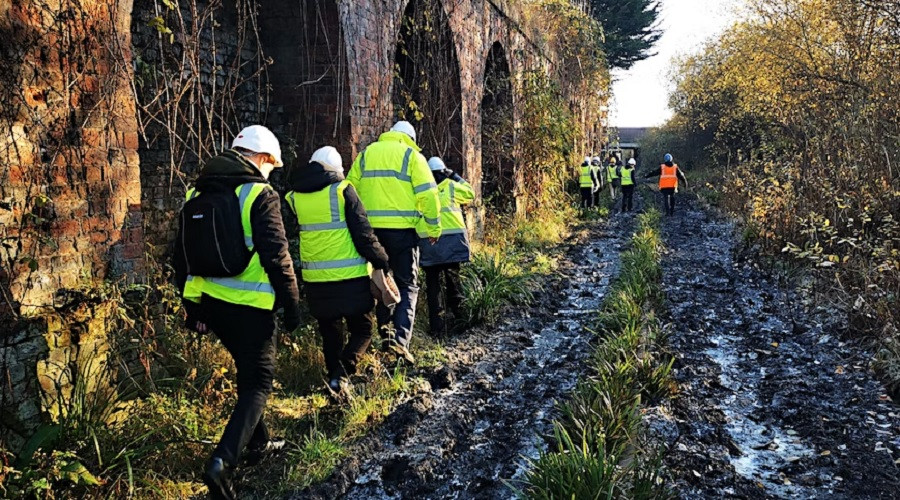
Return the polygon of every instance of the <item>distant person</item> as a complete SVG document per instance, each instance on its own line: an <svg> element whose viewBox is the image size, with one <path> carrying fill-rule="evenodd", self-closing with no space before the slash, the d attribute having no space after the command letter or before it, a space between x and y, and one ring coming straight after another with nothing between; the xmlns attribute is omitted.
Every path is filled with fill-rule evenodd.
<svg viewBox="0 0 900 500"><path fill-rule="evenodd" d="M581 202L581 208L585 210L592 206L594 182L592 176L591 165L591 161L590 157L585 157L580 167L580 175L579 179Z"/></svg>
<svg viewBox="0 0 900 500"><path fill-rule="evenodd" d="M348 377L355 374L358 362L369 346L375 321L373 313L375 303L370 287L370 265L378 270L389 271L388 255L375 236L364 207L354 188L344 177L342 158L335 148L329 146L315 150L307 166L294 169L289 182L291 190L285 197L299 224L299 246L302 277L311 314L318 322L327 373L327 388L336 395L347 396ZM344 322L350 334L345 343Z"/></svg>
<svg viewBox="0 0 900 500"><path fill-rule="evenodd" d="M659 176L659 187L663 197L665 214L669 216L674 215L675 205L675 195L678 191L678 183L680 179L687 186L687 180L680 168L673 161L673 156L667 153L664 157L664 162L659 169L648 173L644 178L650 178Z"/></svg>
<svg viewBox="0 0 900 500"><path fill-rule="evenodd" d="M399 121L358 155L346 178L354 186L367 211L369 220L379 241L387 252L392 272L400 293L400 301L392 310L380 300L376 308L379 332L384 340L384 349L395 354L410 363L414 363L415 357L408 351L413 330L418 292L418 279L419 259L417 225L423 218L424 229L430 243L436 243L441 234L439 193L426 159L420 152L421 148L415 142L417 132L409 122Z"/></svg>
<svg viewBox="0 0 900 500"><path fill-rule="evenodd" d="M608 160L608 164L606 168L606 181L609 186L611 199L615 204L616 192L619 186L619 170L618 159L614 154L610 154Z"/></svg>
<svg viewBox="0 0 900 500"><path fill-rule="evenodd" d="M633 195L635 187L635 173L636 161L634 158L630 158L625 166L620 169L620 178L622 194L622 199L621 212L631 212L633 207Z"/></svg>
<svg viewBox="0 0 900 500"><path fill-rule="evenodd" d="M243 129L233 141L232 148L208 160L202 168L194 187L187 191L173 257L177 284L181 291L189 328L201 333L212 331L232 356L236 365L237 401L220 441L206 465L202 478L214 499L235 499L231 476L246 447L249 462L259 462L269 454L284 447L285 440L271 438L262 417L267 399L272 390L276 356L276 325L273 311L278 303L284 307L284 319L287 330L295 330L300 325L299 292L282 220L280 198L267 180L272 171L283 166L279 142L271 131L259 124Z"/></svg>
<svg viewBox="0 0 900 500"><path fill-rule="evenodd" d="M470 246L463 214L463 206L472 203L475 197L475 193L471 185L456 173L446 167L441 158L432 156L428 163L438 185L441 204L441 236L435 244L428 243L426 232L420 232L420 263L426 274L426 288L430 330L432 336L442 337L449 331L455 331L462 316L462 304L464 299L460 279L460 264L470 261ZM453 321L447 321L441 302L442 291L448 309ZM441 285L442 278L445 284Z"/></svg>
<svg viewBox="0 0 900 500"><path fill-rule="evenodd" d="M600 203L600 193L603 183L602 179L603 173L601 158L595 155L591 160L591 178L593 182L591 207L599 207Z"/></svg>

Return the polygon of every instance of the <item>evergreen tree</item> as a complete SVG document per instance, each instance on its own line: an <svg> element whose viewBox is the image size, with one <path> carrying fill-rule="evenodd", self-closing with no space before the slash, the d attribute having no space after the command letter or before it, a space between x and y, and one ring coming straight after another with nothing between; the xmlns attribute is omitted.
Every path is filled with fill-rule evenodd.
<svg viewBox="0 0 900 500"><path fill-rule="evenodd" d="M661 8L658 0L589 0L591 13L602 25L605 35L604 47L610 67L628 69L635 63L652 56L651 49L663 34L656 24L659 17Z"/></svg>

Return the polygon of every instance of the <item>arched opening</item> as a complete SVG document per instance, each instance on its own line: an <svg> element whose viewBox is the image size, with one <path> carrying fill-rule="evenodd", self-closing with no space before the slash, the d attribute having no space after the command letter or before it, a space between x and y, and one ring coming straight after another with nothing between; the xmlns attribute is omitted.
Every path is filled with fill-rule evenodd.
<svg viewBox="0 0 900 500"><path fill-rule="evenodd" d="M274 61L267 69L272 95L269 120L294 143L285 146L296 154L295 165L305 165L312 151L327 144L336 147L342 156L346 167L352 162L348 66L344 35L336 0L307 0L300 2L288 0L274 0L270 8L260 10L261 31L267 54Z"/></svg>
<svg viewBox="0 0 900 500"><path fill-rule="evenodd" d="M510 70L504 49L499 42L495 42L491 48L486 61L482 105L482 195L486 206L497 212L510 213L515 211L513 142L514 138L513 103L513 91L510 79Z"/></svg>
<svg viewBox="0 0 900 500"><path fill-rule="evenodd" d="M441 156L450 169L461 171L463 164L462 137L461 94L459 65L448 18L438 0L410 0L404 12L398 36L394 69L393 102L397 118L410 121L417 130L418 142L426 156Z"/></svg>

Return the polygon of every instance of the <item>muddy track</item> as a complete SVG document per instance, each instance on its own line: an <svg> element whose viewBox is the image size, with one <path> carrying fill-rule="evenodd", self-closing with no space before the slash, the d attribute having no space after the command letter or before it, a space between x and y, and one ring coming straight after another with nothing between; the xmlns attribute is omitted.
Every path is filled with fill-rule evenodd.
<svg viewBox="0 0 900 500"><path fill-rule="evenodd" d="M663 219L664 239L669 250L664 259L664 286L669 306L670 345L677 356L675 375L680 391L670 404L669 417L652 423L669 447L665 462L676 492L684 498L897 498L900 493L900 475L896 461L900 456L900 408L890 401L868 366L871 354L842 336L837 316L782 287L752 264L734 259L734 226L690 204L673 217Z"/></svg>
<svg viewBox="0 0 900 500"><path fill-rule="evenodd" d="M582 373L589 350L590 333L584 327L590 325L612 278L617 273L619 253L629 237L632 217L615 217L612 222L590 223L570 240L560 261L558 276L542 284L544 290L537 293L532 307L509 311L499 325L466 334L446 347L449 361L445 367L422 375L430 382L431 390L420 392L399 407L378 429L348 450L350 456L326 482L296 494L295 498L508 498L514 495L505 482L520 478L528 457L535 457L550 427L555 402L566 397Z"/></svg>

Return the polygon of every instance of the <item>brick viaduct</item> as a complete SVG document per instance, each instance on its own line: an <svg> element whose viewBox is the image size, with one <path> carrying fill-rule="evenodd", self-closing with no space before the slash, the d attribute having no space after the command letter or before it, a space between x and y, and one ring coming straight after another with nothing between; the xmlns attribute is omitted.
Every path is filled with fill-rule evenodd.
<svg viewBox="0 0 900 500"><path fill-rule="evenodd" d="M171 170L170 139L149 140L142 132L136 88L146 66L157 64L159 40L168 34L153 22L165 5L158 0L82 0L78 3L61 0L0 0L0 128L0 285L0 318L20 315L37 319L1 326L0 357L3 367L0 418L4 423L2 441L16 447L54 402L50 394L80 361L89 346L102 346L105 319L112 313L99 298L88 305L71 302L69 291L123 276L139 282L150 264L145 257L147 246L164 246L171 237L173 217L200 158L186 158L177 176ZM238 128L262 117L283 138L294 142L298 161L305 161L313 147L330 143L340 148L346 163L393 122L396 112L392 91L401 22L411 0L228 0L216 19L220 54L207 54L199 66L207 87L223 79L222 65L249 52L247 44L229 32L239 10L259 5L256 27L263 54L272 58L265 81L250 89L259 95L262 85L268 90L266 102L249 98L238 102L231 114L238 123L222 124L212 138L220 144ZM460 101L456 142L458 158L451 159L479 191L482 177L482 103L487 58L500 57L514 82L530 69L549 69L553 62L534 42L533 32L514 2L506 0L439 0L452 38L459 82L446 86Z"/></svg>

